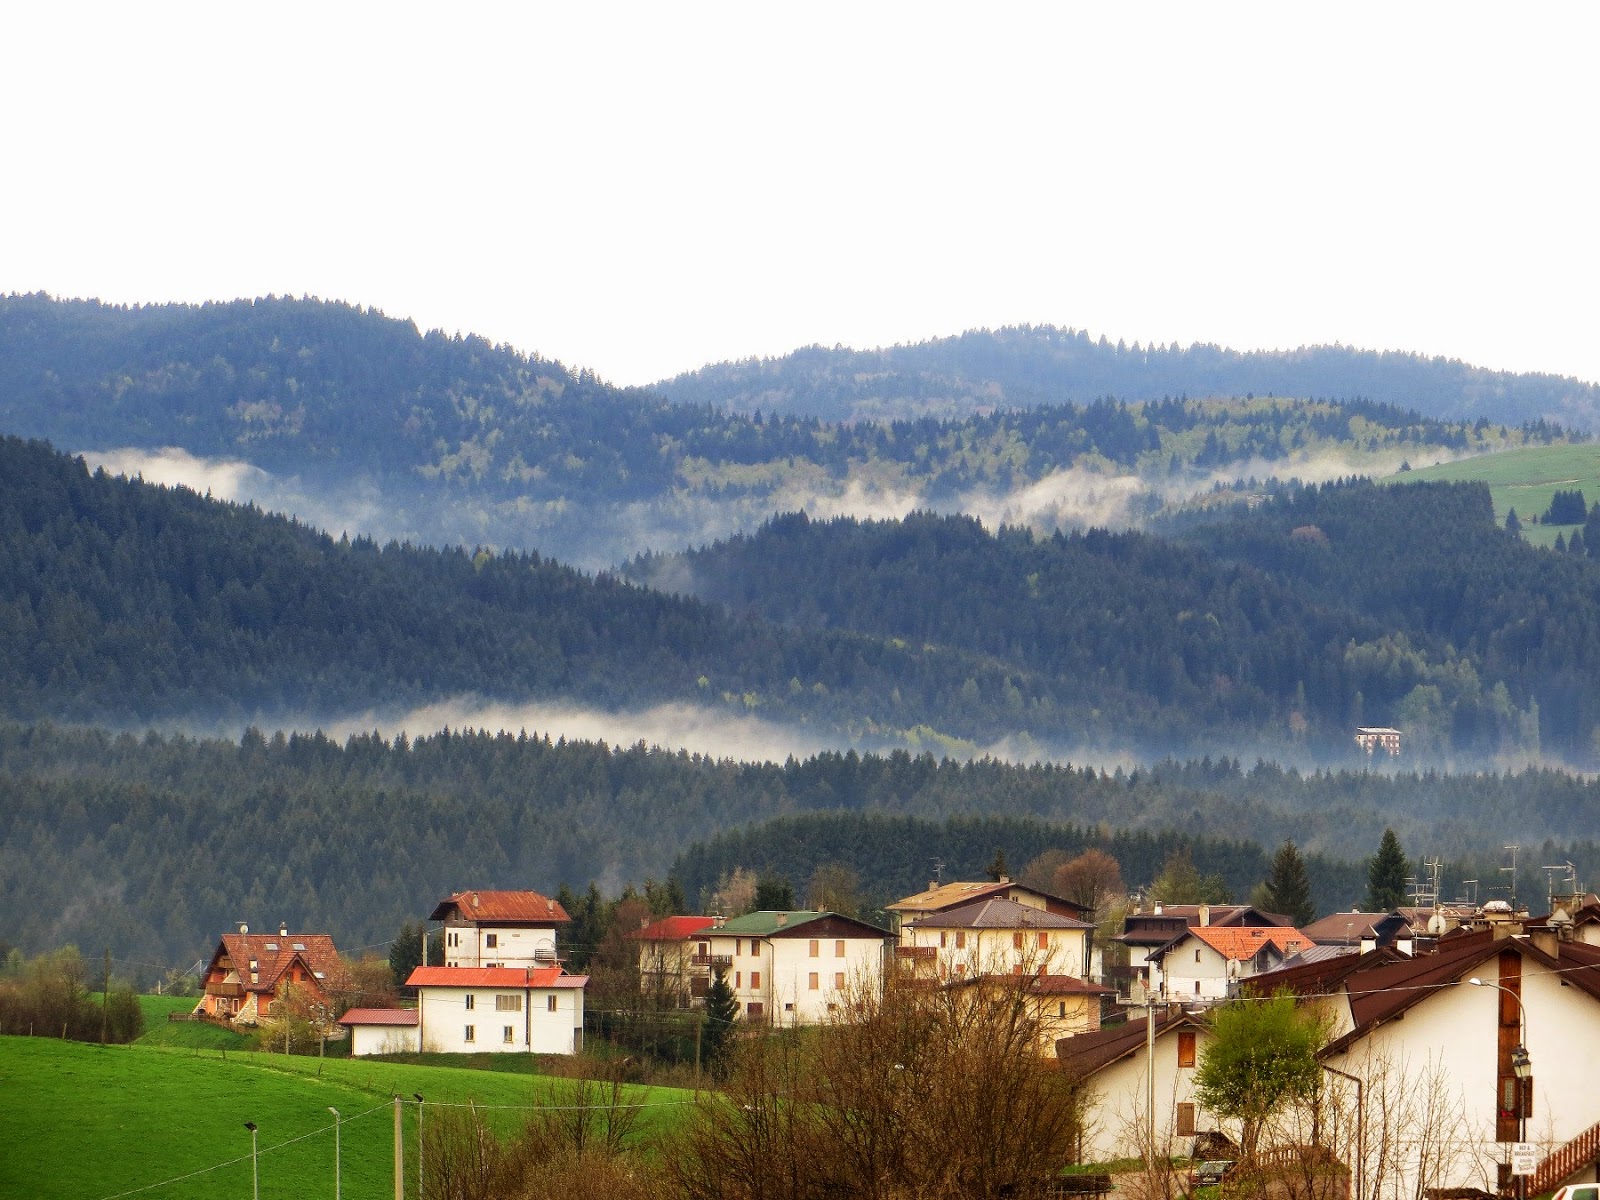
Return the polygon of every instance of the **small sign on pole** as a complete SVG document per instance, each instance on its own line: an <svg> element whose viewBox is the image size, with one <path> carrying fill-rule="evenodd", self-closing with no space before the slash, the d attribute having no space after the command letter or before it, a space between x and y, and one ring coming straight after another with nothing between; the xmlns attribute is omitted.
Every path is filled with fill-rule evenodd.
<svg viewBox="0 0 1600 1200"><path fill-rule="evenodd" d="M1511 1151L1511 1172L1513 1176L1530 1176L1536 1173L1538 1156L1536 1144L1528 1143L1513 1143Z"/></svg>

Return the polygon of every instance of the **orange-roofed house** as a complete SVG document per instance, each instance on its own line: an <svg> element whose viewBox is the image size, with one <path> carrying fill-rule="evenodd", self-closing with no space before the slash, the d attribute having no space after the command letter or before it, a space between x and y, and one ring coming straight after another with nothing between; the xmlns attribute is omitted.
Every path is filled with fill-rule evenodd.
<svg viewBox="0 0 1600 1200"><path fill-rule="evenodd" d="M405 981L418 995L417 1043L424 1052L575 1054L582 1050L586 976L566 974L560 967L430 967L417 967Z"/></svg>
<svg viewBox="0 0 1600 1200"><path fill-rule="evenodd" d="M277 934L251 934L244 924L238 933L223 935L204 973L203 994L193 1013L243 1026L255 1025L271 1017L273 1005L288 987L298 987L318 1003L328 1003L330 988L336 985L345 969L329 934L291 934L285 925Z"/></svg>
<svg viewBox="0 0 1600 1200"><path fill-rule="evenodd" d="M686 1008L702 1000L709 986L712 964L710 934L717 921L713 916L668 916L649 923L626 936L638 944L641 992L658 1006ZM731 959L721 965L731 965Z"/></svg>
<svg viewBox="0 0 1600 1200"><path fill-rule="evenodd" d="M445 967L552 967L557 965L556 930L571 919L559 903L534 891L473 890L454 893L438 904L428 919L443 922Z"/></svg>
<svg viewBox="0 0 1600 1200"><path fill-rule="evenodd" d="M1288 957L1315 944L1297 929L1286 927L1211 926L1190 927L1151 955L1149 961L1158 968L1167 995L1173 999L1222 1000L1233 994L1239 981L1276 968Z"/></svg>

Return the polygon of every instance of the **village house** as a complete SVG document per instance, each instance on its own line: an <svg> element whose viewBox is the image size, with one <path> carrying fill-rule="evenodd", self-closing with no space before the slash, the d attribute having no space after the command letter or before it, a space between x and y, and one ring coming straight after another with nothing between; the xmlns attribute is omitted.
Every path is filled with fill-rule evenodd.
<svg viewBox="0 0 1600 1200"><path fill-rule="evenodd" d="M581 1051L583 1042L584 992L588 976L568 975L558 966L416 967L405 983L418 992L416 1043L425 1052L574 1054Z"/></svg>
<svg viewBox="0 0 1600 1200"><path fill-rule="evenodd" d="M197 1016L226 1021L239 1026L253 1026L271 1017L273 1006L287 988L296 987L314 1003L326 1005L330 1002L329 991L341 978L345 969L329 934L290 934L286 925L276 934L251 934L247 925L241 925L238 933L223 935L203 974L202 995L193 1012Z"/></svg>
<svg viewBox="0 0 1600 1200"><path fill-rule="evenodd" d="M902 937L909 922L970 904L980 899L1001 898L1025 906L1080 920L1092 919L1093 911L1070 900L1016 882L1002 875L998 881L958 882L945 883L931 882L926 890L886 906L893 932Z"/></svg>
<svg viewBox="0 0 1600 1200"><path fill-rule="evenodd" d="M1054 975L1082 978L1087 974L1090 939L1094 926L1089 922L996 895L930 913L902 924L895 954L904 974L947 981L969 976L1004 974Z"/></svg>
<svg viewBox="0 0 1600 1200"><path fill-rule="evenodd" d="M886 955L895 935L873 925L832 912L768 910L731 919L710 931L710 957L720 968L723 963L743 1020L782 1027L824 1023L842 1012L854 988L879 989L882 985Z"/></svg>
<svg viewBox="0 0 1600 1200"><path fill-rule="evenodd" d="M712 960L709 932L718 921L713 916L668 916L646 924L625 936L638 943L641 993L661 1007L669 1006L686 1008L702 1000L710 983Z"/></svg>
<svg viewBox="0 0 1600 1200"><path fill-rule="evenodd" d="M1371 756L1380 749L1395 758L1401 751L1401 730L1389 727L1359 727L1356 731L1354 739L1357 746Z"/></svg>
<svg viewBox="0 0 1600 1200"><path fill-rule="evenodd" d="M1296 929L1283 927L1239 927L1197 926L1189 929L1149 956L1148 963L1168 996L1183 1001L1219 1001L1234 994L1239 982L1277 967L1290 955L1310 948L1313 943Z"/></svg>
<svg viewBox="0 0 1600 1200"><path fill-rule="evenodd" d="M1071 976L1030 974L1021 977L1005 974L956 978L942 985L958 998L966 994L989 1001L1019 989L1026 1016L1033 1028L1035 1050L1042 1056L1055 1055L1061 1039L1097 1031L1101 1028L1101 1013L1104 1001L1115 995L1112 989Z"/></svg>
<svg viewBox="0 0 1600 1200"><path fill-rule="evenodd" d="M1192 1078L1212 1034L1204 1019L1175 1005L1156 1008L1153 1032L1144 1017L1059 1040L1055 1046L1061 1069L1086 1085L1085 1121L1077 1161L1103 1163L1142 1157L1150 1144L1149 1093L1154 1089L1154 1143L1161 1157L1188 1157L1197 1135L1216 1131L1216 1122L1206 1118L1194 1095ZM1147 1051L1153 1039L1154 1056Z"/></svg>
<svg viewBox="0 0 1600 1200"><path fill-rule="evenodd" d="M1249 905L1168 904L1157 901L1150 912L1134 911L1125 915L1123 933L1116 939L1128 948L1129 965L1125 979L1125 999L1140 1004L1151 991L1160 994L1164 988L1159 966L1152 969L1150 957L1192 927L1203 926L1261 928L1290 926L1291 922L1287 916L1266 912Z"/></svg>
<svg viewBox="0 0 1600 1200"><path fill-rule="evenodd" d="M1318 946L1333 946L1351 948L1362 954L1378 947L1392 946L1407 956L1415 952L1415 934L1409 921L1398 912L1370 913L1353 911L1330 914L1301 927L1300 932Z"/></svg>
<svg viewBox="0 0 1600 1200"><path fill-rule="evenodd" d="M503 967L546 968L557 965L557 927L571 920L560 904L534 891L474 890L454 893L437 905L428 918L443 923L445 966L479 968Z"/></svg>

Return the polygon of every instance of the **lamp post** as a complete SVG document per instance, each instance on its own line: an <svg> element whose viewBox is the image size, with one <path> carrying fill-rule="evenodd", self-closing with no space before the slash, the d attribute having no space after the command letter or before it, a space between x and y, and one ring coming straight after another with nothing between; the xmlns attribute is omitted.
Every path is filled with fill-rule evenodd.
<svg viewBox="0 0 1600 1200"><path fill-rule="evenodd" d="M335 1116L335 1200L341 1200L342 1183L341 1174L341 1162L340 1129L341 1115L337 1108L329 1106L327 1110Z"/></svg>
<svg viewBox="0 0 1600 1200"><path fill-rule="evenodd" d="M1531 1058L1526 1048L1527 1032L1526 1008L1519 993L1504 986L1475 977L1470 977L1466 982L1472 986L1493 988L1510 996L1517 1002L1519 1013L1519 1041L1512 1051L1511 1062L1513 1073L1517 1080L1516 1095L1518 1122L1518 1144L1526 1144L1526 1118L1527 1106L1525 1090L1531 1077ZM1517 1192L1520 1200L1526 1200L1527 1175L1518 1175L1517 1180Z"/></svg>
<svg viewBox="0 0 1600 1200"><path fill-rule="evenodd" d="M419 1093L412 1093L418 1105L418 1200L422 1200L425 1193L424 1150L423 1131L423 1119L424 1097Z"/></svg>
<svg viewBox="0 0 1600 1200"><path fill-rule="evenodd" d="M257 1141L258 1126L253 1122L246 1121L243 1126L250 1132L252 1147L251 1155L252 1165L252 1192L253 1200L259 1200L259 1187Z"/></svg>

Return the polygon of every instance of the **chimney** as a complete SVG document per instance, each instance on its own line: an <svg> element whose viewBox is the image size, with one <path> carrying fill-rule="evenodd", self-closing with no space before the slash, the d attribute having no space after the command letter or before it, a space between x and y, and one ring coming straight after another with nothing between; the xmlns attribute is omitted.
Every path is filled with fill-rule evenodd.
<svg viewBox="0 0 1600 1200"><path fill-rule="evenodd" d="M1159 916L1163 914L1163 905L1161 901L1158 900L1154 902L1152 911L1153 915Z"/></svg>
<svg viewBox="0 0 1600 1200"><path fill-rule="evenodd" d="M651 923L649 914L647 913L641 915L639 919L640 927L641 930L648 928Z"/></svg>
<svg viewBox="0 0 1600 1200"><path fill-rule="evenodd" d="M930 881L927 888L928 891L935 891L940 886L939 881L936 879Z"/></svg>
<svg viewBox="0 0 1600 1200"><path fill-rule="evenodd" d="M1530 939L1534 948L1553 958L1559 958L1561 937L1558 927L1541 927L1531 930Z"/></svg>
<svg viewBox="0 0 1600 1200"><path fill-rule="evenodd" d="M480 907L480 895L477 891L471 894L471 903L474 908Z"/></svg>
<svg viewBox="0 0 1600 1200"><path fill-rule="evenodd" d="M725 916L720 913L715 913L712 918L712 929L721 929L725 921Z"/></svg>
<svg viewBox="0 0 1600 1200"><path fill-rule="evenodd" d="M1200 926L1204 927L1209 926L1210 922L1211 910L1208 903L1201 903L1198 908L1198 919Z"/></svg>
<svg viewBox="0 0 1600 1200"><path fill-rule="evenodd" d="M287 926L286 923L280 922L280 938L288 938Z"/></svg>
<svg viewBox="0 0 1600 1200"><path fill-rule="evenodd" d="M784 912L780 912L776 914L776 923L777 927L781 928L786 926L788 913Z"/></svg>

